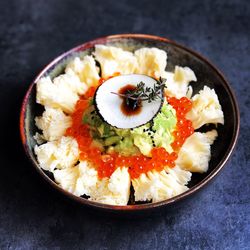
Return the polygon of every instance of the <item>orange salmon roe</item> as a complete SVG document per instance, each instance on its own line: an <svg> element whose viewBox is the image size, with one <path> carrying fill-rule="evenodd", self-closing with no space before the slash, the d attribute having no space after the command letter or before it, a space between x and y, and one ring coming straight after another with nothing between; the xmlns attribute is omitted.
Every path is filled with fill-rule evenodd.
<svg viewBox="0 0 250 250"><path fill-rule="evenodd" d="M178 152L181 147L184 143L187 138L194 133L194 129L191 121L185 118L186 114L190 111L192 107L192 103L191 100L186 97L181 97L183 98L178 99L174 97L167 97L167 100L170 105L176 110L177 122L176 130L173 132L175 139L175 140L171 145L174 150L174 151Z"/></svg>
<svg viewBox="0 0 250 250"><path fill-rule="evenodd" d="M82 123L82 116L85 110L89 105L89 99L85 99L83 97L77 102L74 113L72 115L72 126L66 130L66 136L70 136L74 137L77 141L80 152L80 160L87 160L93 163L97 169L99 178L110 177L115 170L119 166L127 166L130 168L128 170L131 178L135 178L139 177L141 173L145 173L152 170L161 171L163 170L165 166L174 167L175 165L174 161L177 159L177 154L173 152L174 153L169 154L164 148L152 148L152 158L147 157L142 155L132 156L122 156L116 153L108 154L104 154L100 149L95 147L91 147L92 141L93 141L89 131L88 125Z"/></svg>
<svg viewBox="0 0 250 250"><path fill-rule="evenodd" d="M87 160L93 163L97 170L99 178L110 177L117 167L122 166L128 167L128 171L132 179L137 178L143 173L147 173L148 171L155 170L159 172L163 170L167 166L173 168L178 155L176 154L188 136L189 136L194 132L191 121L185 118L186 113L191 109L192 105L191 101L185 97L179 99L172 97L167 97L168 102L176 110L177 120L177 127L174 133L175 140L171 145L175 152L169 153L162 147L152 149L151 153L153 157L147 157L141 154L134 156L122 156L117 153L107 154L101 151L99 148L91 146L92 142L93 142L88 125L82 123L82 118L84 111L88 108L90 100L89 98L93 97L98 86L96 87L90 87L86 93L80 98L76 104L74 113L71 115L72 119L72 123L71 127L67 129L65 135L74 137L77 141L80 153L80 160ZM110 78L105 79L101 78L99 81L99 86L106 80ZM120 73L115 73L114 76L120 75Z"/></svg>
<svg viewBox="0 0 250 250"><path fill-rule="evenodd" d="M128 171L132 179L137 178L141 175L139 174L145 173L152 170L155 170L159 172L163 170L167 166L172 167L176 166L174 162L177 158L177 154L174 152L170 154L163 148L154 148L152 151L152 158L141 155L129 156L123 156L116 153L108 154L103 154L100 150L96 148L91 148L93 149L88 149L80 154L80 160L88 160L95 164L98 174L99 178L110 177L117 167L124 166L128 167Z"/></svg>

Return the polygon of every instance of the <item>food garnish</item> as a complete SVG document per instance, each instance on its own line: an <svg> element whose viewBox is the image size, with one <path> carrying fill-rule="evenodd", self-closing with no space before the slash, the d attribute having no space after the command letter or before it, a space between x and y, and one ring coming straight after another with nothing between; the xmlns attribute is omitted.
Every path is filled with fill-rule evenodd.
<svg viewBox="0 0 250 250"><path fill-rule="evenodd" d="M141 82L137 84L135 88L131 90L128 90L125 94L112 92L110 93L118 95L124 98L125 98L127 105L129 105L130 100L134 101L134 107L139 106L141 105L141 101L147 101L150 103L156 99L158 98L162 99L162 94L166 85L165 86L166 79L160 78L159 81L156 82L153 87L146 87L144 82L142 80Z"/></svg>

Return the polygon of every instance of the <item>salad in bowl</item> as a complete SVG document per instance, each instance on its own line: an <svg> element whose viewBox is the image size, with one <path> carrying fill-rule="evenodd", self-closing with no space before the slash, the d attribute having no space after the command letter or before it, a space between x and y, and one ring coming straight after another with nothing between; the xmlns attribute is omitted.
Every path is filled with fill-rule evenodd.
<svg viewBox="0 0 250 250"><path fill-rule="evenodd" d="M194 173L200 174L205 173L209 170L209 162L211 158L211 146L221 134L217 129L218 124L224 125L224 114L219 99L215 90L204 83L200 89L194 92L193 87L197 82L196 72L187 65L174 65L170 71L165 68L170 60L176 61L165 50L152 46L142 46L136 49L130 49L122 48L113 44L96 44L91 52L81 57L77 55L70 58L62 72L55 76L45 75L39 78L35 84L36 90L36 103L42 106L43 112L35 117L36 131L33 135L37 144L33 147L40 168L52 175L56 184L66 191L90 201L111 205L125 206L129 204L154 203L170 199L188 191L190 182ZM207 124L214 124L213 128Z"/></svg>

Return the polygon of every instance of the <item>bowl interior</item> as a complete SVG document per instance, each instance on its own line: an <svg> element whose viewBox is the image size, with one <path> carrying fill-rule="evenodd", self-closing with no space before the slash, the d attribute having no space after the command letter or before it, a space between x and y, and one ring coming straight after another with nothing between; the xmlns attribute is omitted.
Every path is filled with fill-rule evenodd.
<svg viewBox="0 0 250 250"><path fill-rule="evenodd" d="M204 85L214 88L219 98L224 114L226 124L217 126L219 136L213 145L211 151L212 153L208 172L204 174L193 174L192 180L189 184L190 189L187 193L181 194L180 197L183 197L191 193L192 189L197 189L197 187L202 186L202 182L214 176L224 164L232 150L234 146L238 132L239 124L239 116L235 100L230 88L222 76L213 66L200 56L189 50L170 41L152 37L133 36L135 37L114 36L103 39L99 39L87 44L78 47L64 54L56 59L43 70L34 81L35 82L41 77L48 75L54 77L62 73L67 63L76 56L82 57L92 52L94 44L106 44L119 47L131 51L143 47L156 47L165 50L168 56L167 70L172 71L174 70L175 65L186 66L190 67L195 73L198 81L192 84L194 92L195 93L202 89ZM24 137L23 141L25 144L26 151L39 172L44 176L38 165L33 149L36 143L33 136L37 131L34 121L35 117L43 112L42 106L36 104L36 95L35 84L33 83L26 96L23 107L24 113L23 121ZM214 126L207 126L201 130L210 130ZM169 203L167 201L158 203L160 205ZM78 198L84 202L86 202L85 198ZM149 204L137 206L149 206ZM87 201L91 205L92 202Z"/></svg>

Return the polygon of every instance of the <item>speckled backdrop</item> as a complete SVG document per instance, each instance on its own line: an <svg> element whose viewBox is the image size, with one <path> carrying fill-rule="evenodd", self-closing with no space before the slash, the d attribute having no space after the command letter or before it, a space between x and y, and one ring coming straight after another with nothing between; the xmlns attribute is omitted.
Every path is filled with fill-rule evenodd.
<svg viewBox="0 0 250 250"><path fill-rule="evenodd" d="M162 1L158 0L142 1L109 0L103 1L83 1L1 0L0 5L0 56L1 60L0 73L1 150L0 199L0 249L250 249L250 163L250 127L249 123L250 91L250 1L237 0L189 1ZM18 118L21 101L31 81L43 66L60 53L84 42L104 35L129 32L154 34L170 38L188 46L204 55L221 69L230 82L238 98L241 114L241 132L237 147L230 161L215 181L183 206L171 212L152 218L125 220L114 219L93 214L71 202L67 202L42 182L31 166L23 152L19 139Z"/></svg>

